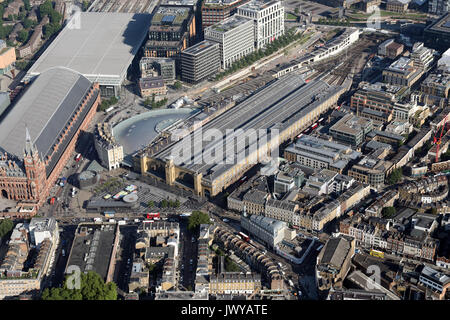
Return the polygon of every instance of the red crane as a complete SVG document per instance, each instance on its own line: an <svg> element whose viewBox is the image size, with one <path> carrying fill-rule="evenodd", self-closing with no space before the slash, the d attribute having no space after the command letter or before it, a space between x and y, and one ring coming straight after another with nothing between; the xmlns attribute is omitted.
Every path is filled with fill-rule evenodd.
<svg viewBox="0 0 450 320"><path fill-rule="evenodd" d="M438 162L439 158L439 152L441 141L444 131L444 129L447 123L447 115L444 119L442 127L440 134L439 139L437 139L437 135L438 131L436 131L436 135L434 136L433 140L437 147L436 150L436 157L435 162Z"/></svg>

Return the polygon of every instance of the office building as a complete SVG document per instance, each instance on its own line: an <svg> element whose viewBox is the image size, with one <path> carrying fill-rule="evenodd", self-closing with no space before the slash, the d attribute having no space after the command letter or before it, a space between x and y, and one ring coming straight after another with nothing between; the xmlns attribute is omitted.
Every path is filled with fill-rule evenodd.
<svg viewBox="0 0 450 320"><path fill-rule="evenodd" d="M450 82L450 69L442 67L429 74L425 80L421 84L421 91L426 94L438 97L449 98Z"/></svg>
<svg viewBox="0 0 450 320"><path fill-rule="evenodd" d="M158 101L163 99L163 98L167 93L167 88L162 77L150 77L148 78L143 78L139 79L139 88L141 96L142 97L151 97L155 99L155 101Z"/></svg>
<svg viewBox="0 0 450 320"><path fill-rule="evenodd" d="M98 156L103 166L109 170L113 170L119 168L124 158L123 147L122 145L118 144L113 134L113 130L111 126L107 123L100 123L96 125L96 129L94 135L94 145Z"/></svg>
<svg viewBox="0 0 450 320"><path fill-rule="evenodd" d="M364 141L367 134L373 129L373 125L372 120L363 118L350 114L346 114L332 126L329 130L329 134L336 140L355 147L360 145Z"/></svg>
<svg viewBox="0 0 450 320"><path fill-rule="evenodd" d="M205 40L183 51L181 56L182 70L182 80L191 83L197 83L215 74L220 68L220 61L219 44L215 42Z"/></svg>
<svg viewBox="0 0 450 320"><path fill-rule="evenodd" d="M450 277L447 275L432 268L428 266L424 266L424 267L419 277L419 280L422 284L431 289L439 294L441 300L445 299L446 292L450 286Z"/></svg>
<svg viewBox="0 0 450 320"><path fill-rule="evenodd" d="M348 172L348 176L352 177L356 180L363 183L368 184L376 188L383 185L386 178L393 169L394 167L391 162L373 158L366 156L356 164L351 167Z"/></svg>
<svg viewBox="0 0 450 320"><path fill-rule="evenodd" d="M288 161L294 161L304 166L305 166L317 169L325 168L340 173L344 171L350 162L355 161L361 156L361 152L354 151L351 147L322 139L312 136L303 135L285 149L284 156Z"/></svg>
<svg viewBox="0 0 450 320"><path fill-rule="evenodd" d="M391 85L379 82L372 84L365 82L361 82L358 89L351 98L351 108L356 110L358 116L364 111L365 108L383 113L385 117L387 117L392 114L394 103L400 100L402 96L407 92L406 87Z"/></svg>
<svg viewBox="0 0 450 320"><path fill-rule="evenodd" d="M433 62L436 51L430 48L425 47L423 42L416 42L413 46L411 54L411 58L414 67L422 69L427 72L429 68Z"/></svg>
<svg viewBox="0 0 450 320"><path fill-rule="evenodd" d="M213 25L222 21L230 17L236 13L238 7L243 4L250 0L205 0L202 4L201 11L203 31L207 27Z"/></svg>
<svg viewBox="0 0 450 320"><path fill-rule="evenodd" d="M194 43L197 36L195 16L192 7L186 6L164 6L160 5L155 11L152 17L148 35L148 40L144 47L144 57L160 57L173 58L176 62L176 67L178 73L180 70L180 60L181 52Z"/></svg>
<svg viewBox="0 0 450 320"><path fill-rule="evenodd" d="M98 105L100 101L100 92L98 84L93 84L86 78L80 74L65 68L50 68L37 77L0 124L0 149L2 153L0 163L0 197L27 203L27 208L36 208L42 205L73 152L81 130L86 130L95 114Z"/></svg>
<svg viewBox="0 0 450 320"><path fill-rule="evenodd" d="M239 6L237 9L237 15L252 19L254 23L254 29L255 49L257 50L264 47L277 38L284 34L284 21L285 17L284 12L284 8L281 1L273 0L274 1L251 0L251 1Z"/></svg>
<svg viewBox="0 0 450 320"><path fill-rule="evenodd" d="M214 25L207 27L204 32L204 36L205 40L219 43L219 47L221 66L224 69L228 69L235 62L254 51L254 31L253 20L236 15Z"/></svg>
<svg viewBox="0 0 450 320"><path fill-rule="evenodd" d="M146 78L156 76L161 76L166 83L174 81L176 79L176 75L175 60L168 58L152 58L143 56L139 63L141 74L141 78Z"/></svg>
<svg viewBox="0 0 450 320"><path fill-rule="evenodd" d="M285 231L288 227L287 223L282 221L277 220L267 217L259 215L252 215L248 216L241 216L241 227L248 232L250 236L254 236L271 248L273 248L276 246L284 239Z"/></svg>
<svg viewBox="0 0 450 320"><path fill-rule="evenodd" d="M383 77L383 82L393 85L410 87L416 83L424 73L423 69L414 66L414 61L410 59L405 57L401 57L390 65L388 68L384 69L382 73Z"/></svg>

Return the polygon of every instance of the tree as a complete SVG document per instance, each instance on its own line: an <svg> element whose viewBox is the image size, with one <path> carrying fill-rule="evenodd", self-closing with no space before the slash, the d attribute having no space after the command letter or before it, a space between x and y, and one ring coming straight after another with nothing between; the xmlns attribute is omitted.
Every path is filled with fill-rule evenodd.
<svg viewBox="0 0 450 320"><path fill-rule="evenodd" d="M150 200L147 205L148 205L149 209L150 208L154 207L154 201Z"/></svg>
<svg viewBox="0 0 450 320"><path fill-rule="evenodd" d="M34 23L31 19L25 18L22 23L25 29L28 29L32 27Z"/></svg>
<svg viewBox="0 0 450 320"><path fill-rule="evenodd" d="M29 31L27 31L23 29L24 30L20 30L18 34L18 40L23 43L27 41L29 33L27 32Z"/></svg>
<svg viewBox="0 0 450 320"><path fill-rule="evenodd" d="M144 106L146 107L150 107L152 104L152 100L149 98L151 97L147 97L143 102Z"/></svg>
<svg viewBox="0 0 450 320"><path fill-rule="evenodd" d="M27 12L31 9L30 0L24 0L23 3L24 1L24 5L25 9Z"/></svg>
<svg viewBox="0 0 450 320"><path fill-rule="evenodd" d="M7 219L3 219L0 223L0 238L4 237L5 235L13 229L14 225L12 221L13 220Z"/></svg>
<svg viewBox="0 0 450 320"><path fill-rule="evenodd" d="M393 217L396 213L396 209L393 207L384 207L382 210L382 214L383 218L389 218Z"/></svg>
<svg viewBox="0 0 450 320"><path fill-rule="evenodd" d="M52 4L53 3L49 0L46 0L44 3L39 6L39 13L41 21L42 19L45 15L50 15L50 13L54 10Z"/></svg>
<svg viewBox="0 0 450 320"><path fill-rule="evenodd" d="M180 90L182 87L182 85L180 81L176 81L174 84L174 88L177 90Z"/></svg>
<svg viewBox="0 0 450 320"><path fill-rule="evenodd" d="M398 169L394 169L388 177L387 182L392 185L393 184L397 184L401 180L403 176L401 168L396 168Z"/></svg>
<svg viewBox="0 0 450 320"><path fill-rule="evenodd" d="M297 8L294 9L295 14L298 14L299 13L299 9Z"/></svg>
<svg viewBox="0 0 450 320"><path fill-rule="evenodd" d="M177 199L176 198L174 205L175 208L179 208L180 206L180 201Z"/></svg>
<svg viewBox="0 0 450 320"><path fill-rule="evenodd" d="M161 208L167 208L168 206L168 201L165 199L164 198L161 202Z"/></svg>
<svg viewBox="0 0 450 320"><path fill-rule="evenodd" d="M188 229L192 231L196 229L201 224L210 224L211 222L208 214L200 211L193 211L188 221Z"/></svg>
<svg viewBox="0 0 450 320"><path fill-rule="evenodd" d="M68 282L70 275L67 276L63 288L47 288L43 291L42 300L117 300L117 286L113 281L105 284L100 275L90 270L87 274L81 273L80 276L80 289L70 289L68 286Z"/></svg>

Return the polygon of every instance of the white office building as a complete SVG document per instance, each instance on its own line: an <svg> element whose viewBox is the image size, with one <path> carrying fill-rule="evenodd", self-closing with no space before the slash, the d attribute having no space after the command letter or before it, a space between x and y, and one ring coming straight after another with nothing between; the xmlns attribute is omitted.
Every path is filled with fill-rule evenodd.
<svg viewBox="0 0 450 320"><path fill-rule="evenodd" d="M257 0L253 0L238 7L237 11L237 15L249 18L254 21L255 45L256 50L262 48L280 36L284 34L284 8L281 1L272 1L266 2Z"/></svg>
<svg viewBox="0 0 450 320"><path fill-rule="evenodd" d="M205 29L204 34L204 40L213 41L219 43L221 65L223 69L227 69L235 62L254 51L254 29L252 20L241 16L235 15Z"/></svg>
<svg viewBox="0 0 450 320"><path fill-rule="evenodd" d="M57 240L58 236L58 226L57 221L53 218L32 218L29 224L28 228L32 245L39 246L45 239L49 239L53 244Z"/></svg>

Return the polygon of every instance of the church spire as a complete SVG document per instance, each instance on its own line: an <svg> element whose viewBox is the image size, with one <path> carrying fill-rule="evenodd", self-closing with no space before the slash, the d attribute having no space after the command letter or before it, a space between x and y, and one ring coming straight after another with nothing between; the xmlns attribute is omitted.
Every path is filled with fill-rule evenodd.
<svg viewBox="0 0 450 320"><path fill-rule="evenodd" d="M28 128L25 124L26 136L25 152L25 156L32 156L34 153L36 151L32 141L31 136L29 132Z"/></svg>

